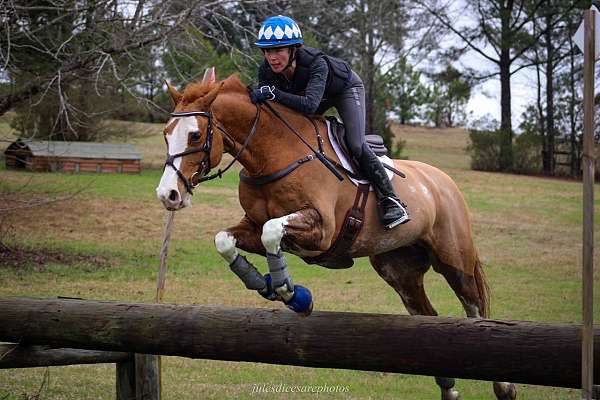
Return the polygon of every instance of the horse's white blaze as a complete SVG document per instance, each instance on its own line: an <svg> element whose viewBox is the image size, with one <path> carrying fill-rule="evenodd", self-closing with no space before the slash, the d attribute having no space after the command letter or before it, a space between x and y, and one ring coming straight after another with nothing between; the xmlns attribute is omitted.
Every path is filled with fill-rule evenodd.
<svg viewBox="0 0 600 400"><path fill-rule="evenodd" d="M238 252L235 246L236 244L236 240L234 236L230 233L225 231L220 231L215 237L215 245L217 250L222 257L230 264L234 261L238 254Z"/></svg>
<svg viewBox="0 0 600 400"><path fill-rule="evenodd" d="M179 117L175 119L171 119L168 124L176 123L175 127L170 135L166 136L168 150L168 154L172 155L183 152L187 147L189 132L198 130L198 126L196 118L192 116L190 117ZM158 198L163 202L168 201L171 191L178 191L178 176L175 170L171 166L166 166L158 186L156 190ZM182 205L187 206L191 204L190 195L186 192L180 194L182 201ZM177 169L181 169L182 157L178 157L173 161Z"/></svg>
<svg viewBox="0 0 600 400"><path fill-rule="evenodd" d="M273 219L269 220L263 225L263 229L261 237L261 241L268 253L275 254L279 253L281 240L285 232L285 227L288 221L296 215L295 213L288 215Z"/></svg>

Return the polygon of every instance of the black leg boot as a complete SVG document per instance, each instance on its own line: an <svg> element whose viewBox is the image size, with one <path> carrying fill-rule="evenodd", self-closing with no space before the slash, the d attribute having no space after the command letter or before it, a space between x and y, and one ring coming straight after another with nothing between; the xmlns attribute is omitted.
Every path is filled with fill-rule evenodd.
<svg viewBox="0 0 600 400"><path fill-rule="evenodd" d="M395 193L392 185L388 178L385 168L367 144L364 143L361 156L358 159L362 173L369 181L373 186L378 199L378 206L381 221L386 229L391 229L396 226L411 221L405 206L398 198Z"/></svg>

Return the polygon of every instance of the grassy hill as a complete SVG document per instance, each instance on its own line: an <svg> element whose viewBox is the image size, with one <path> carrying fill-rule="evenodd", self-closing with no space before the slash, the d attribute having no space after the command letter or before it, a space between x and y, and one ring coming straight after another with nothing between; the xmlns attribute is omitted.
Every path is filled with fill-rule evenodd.
<svg viewBox="0 0 600 400"><path fill-rule="evenodd" d="M159 180L165 151L161 125L136 125L136 134L128 138L143 151L146 169L140 176L37 174L0 169L0 217L12 227L2 239L17 252L0 254L0 296L62 296L130 301L153 301L165 212L153 193ZM492 314L494 318L545 321L580 322L581 186L578 182L469 171L469 160L463 149L467 146L467 133L460 129L438 130L396 125L393 132L406 143L404 155L410 159L424 161L443 169L457 182L471 208L477 245L492 289ZM237 200L237 174L233 170L222 180L208 182L196 191L193 207L177 213L170 253L165 301L171 303L193 303L261 307L282 307L246 290L214 250L213 234L238 222L243 214ZM253 398L252 385L268 384L350 386L350 393L327 396L333 398L377 399L381 398L424 399L440 397L432 378L405 375L222 362L166 357L163 362L165 399L228 398ZM315 295L315 309L387 313L406 313L399 296L383 282L363 258L352 269L336 271L310 266L291 256L289 265L296 282L309 286ZM109 399L114 397L114 366L77 366L0 371L0 399L34 398L49 371L48 384L41 390L40 399ZM441 315L463 316L462 307L442 277L431 271L424 282L430 299ZM579 399L579 391L520 385L520 399ZM491 383L459 380L457 387L465 399L492 398ZM19 209L21 199L57 191L65 199L34 208ZM260 256L248 257L264 272L267 264ZM284 398L314 398L314 395L300 394Z"/></svg>

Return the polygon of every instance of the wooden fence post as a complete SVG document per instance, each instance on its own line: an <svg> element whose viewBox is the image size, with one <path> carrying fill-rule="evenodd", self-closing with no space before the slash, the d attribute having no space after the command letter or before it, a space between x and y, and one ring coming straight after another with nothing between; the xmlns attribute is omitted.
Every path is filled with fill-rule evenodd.
<svg viewBox="0 0 600 400"><path fill-rule="evenodd" d="M136 400L136 390L135 367L135 359L132 357L131 359L125 362L120 362L116 363L116 400Z"/></svg>
<svg viewBox="0 0 600 400"><path fill-rule="evenodd" d="M583 173L583 249L582 284L583 321L581 354L582 364L582 399L593 400L593 371L594 367L593 348L593 273L594 263L593 259L594 247L594 177L595 173L594 116L594 101L595 62L596 56L595 47L595 11L586 9L584 18L584 104Z"/></svg>
<svg viewBox="0 0 600 400"><path fill-rule="evenodd" d="M159 355L135 354L135 380L136 400L160 400L162 388L161 379L161 359ZM175 211L170 211L167 215L165 221L164 236L160 258L160 267L157 278L157 289L155 299L155 303L162 303L165 288L167 268L167 264L168 248L171 236L173 220L175 215Z"/></svg>

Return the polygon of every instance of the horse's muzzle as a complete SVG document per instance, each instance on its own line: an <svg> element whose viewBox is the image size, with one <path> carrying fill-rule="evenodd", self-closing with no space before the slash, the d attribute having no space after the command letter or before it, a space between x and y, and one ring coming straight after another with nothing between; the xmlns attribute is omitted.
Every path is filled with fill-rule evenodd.
<svg viewBox="0 0 600 400"><path fill-rule="evenodd" d="M173 189L168 191L163 192L157 189L157 196L167 210L171 211L175 211L190 205L190 196L186 193L182 197L178 190Z"/></svg>

